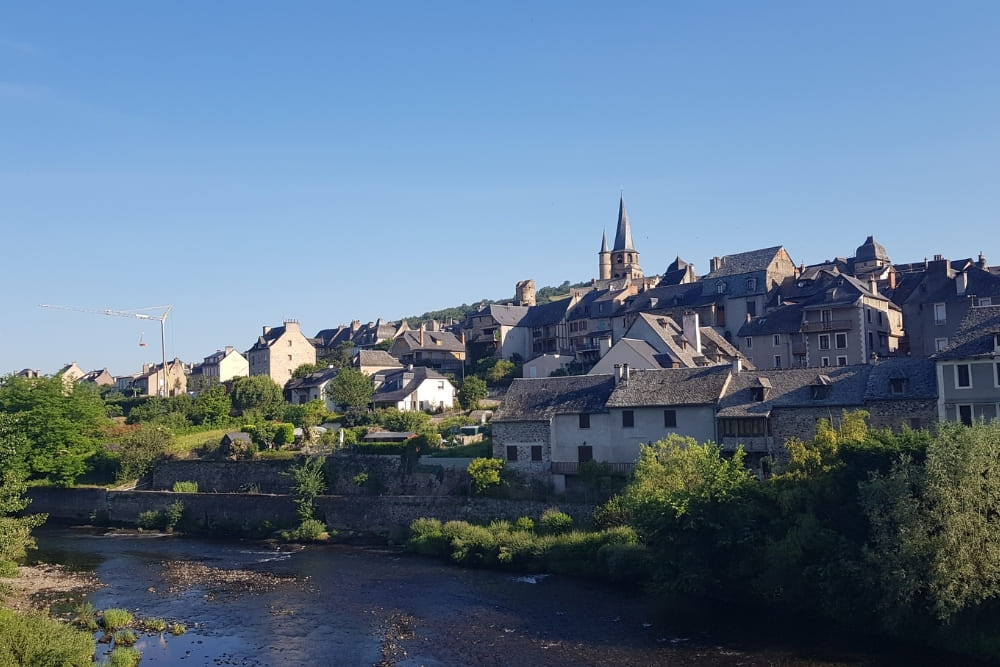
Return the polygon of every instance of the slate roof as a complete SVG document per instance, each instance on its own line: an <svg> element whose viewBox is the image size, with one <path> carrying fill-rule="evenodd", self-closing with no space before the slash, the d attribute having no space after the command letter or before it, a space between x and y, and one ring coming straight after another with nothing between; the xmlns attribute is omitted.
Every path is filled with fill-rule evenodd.
<svg viewBox="0 0 1000 667"><path fill-rule="evenodd" d="M605 404L614 387L614 377L610 375L586 375L543 378L515 378L493 417L492 422L547 421L557 414L606 413Z"/></svg>
<svg viewBox="0 0 1000 667"><path fill-rule="evenodd" d="M716 301L718 295L712 294L705 295L704 286L699 282L674 285L660 285L631 297L626 300L626 309L631 312L640 311L651 311L682 307L694 308L711 304Z"/></svg>
<svg viewBox="0 0 1000 667"><path fill-rule="evenodd" d="M359 350L357 355L358 365L363 367L372 366L388 367L397 366L402 366L399 360L394 357L384 350Z"/></svg>
<svg viewBox="0 0 1000 667"><path fill-rule="evenodd" d="M782 245L773 247L723 256L721 260L721 266L702 277L702 280L711 280L724 277L766 270L778 253L782 250Z"/></svg>
<svg viewBox="0 0 1000 667"><path fill-rule="evenodd" d="M529 306L500 305L498 304L489 304L484 308L477 312L474 316L481 316L488 315L494 319L498 324L506 326L517 326L524 318L529 310Z"/></svg>
<svg viewBox="0 0 1000 667"><path fill-rule="evenodd" d="M620 203L619 212L616 235L613 250L617 251L624 250L635 250L627 212L622 194L620 198Z"/></svg>
<svg viewBox="0 0 1000 667"><path fill-rule="evenodd" d="M418 367L389 370L377 373L375 377L381 380L381 384L377 387L372 400L378 403L385 403L402 401L408 397L426 380L448 380L444 376L431 368Z"/></svg>
<svg viewBox="0 0 1000 667"><path fill-rule="evenodd" d="M989 272L973 267L966 270L967 284L964 295L958 295L954 273L947 275L943 267L937 267L937 270L929 269L917 281L906 275L905 286L909 288L904 300L902 291L898 286L894 296L899 302L914 303L927 303L953 301L965 299L972 295L979 297L1000 297L1000 277Z"/></svg>
<svg viewBox="0 0 1000 667"><path fill-rule="evenodd" d="M767 417L774 407L855 407L862 406L871 366L867 365L837 367L780 369L743 371L733 376L720 402L716 417ZM763 401L754 400L751 387L760 387L762 378L772 383ZM829 381L829 390L825 398L813 398L812 385L828 383L819 376L826 376Z"/></svg>
<svg viewBox="0 0 1000 667"><path fill-rule="evenodd" d="M991 357L995 356L994 339L995 334L1000 333L1000 305L996 306L972 306L960 325L947 348L935 354L931 358L936 360L963 359L982 357Z"/></svg>
<svg viewBox="0 0 1000 667"><path fill-rule="evenodd" d="M727 365L709 367L630 371L629 379L620 382L607 402L608 407L630 407L713 404L720 397L729 377L731 367Z"/></svg>
<svg viewBox="0 0 1000 667"><path fill-rule="evenodd" d="M423 331L423 345L420 341L422 333L418 330L406 330L397 340L402 339L410 351L421 350L432 350L457 351L464 352L465 346L453 333L444 331Z"/></svg>
<svg viewBox="0 0 1000 667"><path fill-rule="evenodd" d="M267 332L258 337L257 341L248 351L260 350L269 348L273 343L285 333L285 325L280 325L282 326L273 327Z"/></svg>
<svg viewBox="0 0 1000 667"><path fill-rule="evenodd" d="M874 240L873 236L868 236L865 242L856 249L855 257L855 261L870 261L878 259L885 261L889 261L888 255L884 247Z"/></svg>
<svg viewBox="0 0 1000 667"><path fill-rule="evenodd" d="M290 381L286 388L287 390L300 389L316 388L333 379L339 373L339 369L333 369L327 368Z"/></svg>
<svg viewBox="0 0 1000 667"><path fill-rule="evenodd" d="M532 327L550 326L562 322L566 315L571 300L567 298L562 298L545 304L528 307L528 311L517 326Z"/></svg>
<svg viewBox="0 0 1000 667"><path fill-rule="evenodd" d="M938 396L936 369L935 363L929 359L913 357L899 357L879 361L877 364L871 365L864 397L864 401L875 400L891 400L934 399ZM891 391L891 380L906 379L902 393L896 394Z"/></svg>

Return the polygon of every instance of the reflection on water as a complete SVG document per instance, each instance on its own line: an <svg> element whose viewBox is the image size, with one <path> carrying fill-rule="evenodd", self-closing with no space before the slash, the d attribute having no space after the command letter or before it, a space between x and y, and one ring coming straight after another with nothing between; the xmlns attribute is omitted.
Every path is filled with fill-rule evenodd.
<svg viewBox="0 0 1000 667"><path fill-rule="evenodd" d="M847 665L912 664L922 659L883 651L876 655L855 652L838 645L749 646L725 627L683 631L660 622L648 603L633 594L558 576L517 576L507 573L463 570L433 561L380 550L331 545L277 550L253 543L224 543L145 534L109 534L85 530L46 528L38 531L38 560L93 570L105 586L87 596L96 608L125 607L141 617L160 617L187 625L187 635L144 635L136 646L143 652L142 665L404 665L679 665Z"/></svg>

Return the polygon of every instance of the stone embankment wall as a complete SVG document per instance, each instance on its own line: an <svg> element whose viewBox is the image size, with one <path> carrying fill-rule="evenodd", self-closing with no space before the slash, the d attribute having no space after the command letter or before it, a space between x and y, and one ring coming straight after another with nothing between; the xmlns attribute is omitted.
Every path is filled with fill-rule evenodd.
<svg viewBox="0 0 1000 667"><path fill-rule="evenodd" d="M408 474L401 474L399 456L337 454L326 458L324 471L329 493L338 495L373 494L436 496L453 495L467 495L471 479L463 466L456 465L451 458L438 465L433 458L422 458L416 470ZM202 492L234 493L287 494L293 481L288 474L290 468L300 462L295 460L207 461L199 460L157 461L148 478L148 489L158 491L171 490L177 481L195 481ZM363 482L358 476L363 473L365 477Z"/></svg>
<svg viewBox="0 0 1000 667"><path fill-rule="evenodd" d="M108 522L114 524L134 524L139 514L146 511L158 511L177 501L183 501L186 515L203 526L236 526L267 522L276 525L293 525L298 522L294 502L287 495L231 493L177 493L162 491L108 491L100 488L70 489L34 487L27 492L32 501L27 511L48 513L51 519L76 523ZM428 517L484 523L497 518L515 519L526 515L537 520L544 510L555 505L547 502L436 496L356 496L320 496L316 502L317 513L331 527L343 531L384 534L399 525L408 525L417 518ZM574 517L578 524L589 522L594 508L591 504L558 503L559 509Z"/></svg>

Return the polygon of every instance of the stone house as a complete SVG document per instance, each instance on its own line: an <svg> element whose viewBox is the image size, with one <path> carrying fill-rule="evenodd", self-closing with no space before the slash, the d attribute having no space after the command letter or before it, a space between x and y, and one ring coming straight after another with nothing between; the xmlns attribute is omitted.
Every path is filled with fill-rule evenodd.
<svg viewBox="0 0 1000 667"><path fill-rule="evenodd" d="M337 405L326 395L326 389L330 381L338 375L340 369L328 368L307 375L301 378L291 380L284 389L284 393L288 401L292 404L304 404L314 400L323 400L328 411L336 411Z"/></svg>
<svg viewBox="0 0 1000 667"><path fill-rule="evenodd" d="M163 364L143 364L142 372L129 376L123 376L116 379L115 388L128 395L139 396L177 396L186 392L187 383L186 368L183 362L176 358L171 362L167 362L165 373Z"/></svg>
<svg viewBox="0 0 1000 667"><path fill-rule="evenodd" d="M398 359L394 357L388 352L384 350L359 350L354 354L352 365L366 375L372 375L378 372L395 369L402 368L403 366Z"/></svg>
<svg viewBox="0 0 1000 667"><path fill-rule="evenodd" d="M115 385L115 380L106 367L98 370L93 370L84 374L78 381L85 383L93 384L99 387L109 387Z"/></svg>
<svg viewBox="0 0 1000 667"><path fill-rule="evenodd" d="M465 361L465 344L449 331L429 330L422 324L417 331L407 330L395 339L389 351L390 355L398 359L405 366L411 365L431 368L441 373L461 374Z"/></svg>
<svg viewBox="0 0 1000 667"><path fill-rule="evenodd" d="M989 421L1000 419L1000 305L994 306L972 306L960 324L950 345L932 357L936 365L938 391L938 418L943 421L959 421L968 425L980 420Z"/></svg>
<svg viewBox="0 0 1000 667"><path fill-rule="evenodd" d="M467 318L462 326L467 356L470 362L475 362L481 359L495 357L509 360L517 354L523 359L531 357L531 330L521 325L529 310L530 306L489 304Z"/></svg>
<svg viewBox="0 0 1000 667"><path fill-rule="evenodd" d="M304 364L316 364L316 347L302 334L299 322L292 320L287 320L279 327L264 326L262 334L246 354L249 364L249 375L267 375L278 384L283 387L291 378L295 369Z"/></svg>
<svg viewBox="0 0 1000 667"><path fill-rule="evenodd" d="M200 367L201 374L205 381L212 384L224 383L237 377L245 377L249 375L249 363L246 357L237 351L231 346L226 346L224 350L219 350L205 357Z"/></svg>
<svg viewBox="0 0 1000 667"><path fill-rule="evenodd" d="M450 409L454 404L455 388L448 379L431 368L411 366L406 368L382 371L373 375L375 390L373 397L373 403L376 408L385 408L392 407L405 411L429 411Z"/></svg>
<svg viewBox="0 0 1000 667"><path fill-rule="evenodd" d="M711 324L720 328L727 340L733 340L748 318L752 318L763 312L770 292L787 279L796 276L796 268L787 251L781 245L763 249L712 258L709 272L700 279L704 297L714 297L716 318Z"/></svg>

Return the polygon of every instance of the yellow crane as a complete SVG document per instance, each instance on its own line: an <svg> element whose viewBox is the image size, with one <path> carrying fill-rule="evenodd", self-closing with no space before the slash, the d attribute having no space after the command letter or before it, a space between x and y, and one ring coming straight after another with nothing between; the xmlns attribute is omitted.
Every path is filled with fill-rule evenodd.
<svg viewBox="0 0 1000 667"><path fill-rule="evenodd" d="M122 317L126 317L149 321L159 321L161 330L161 349L163 380L159 390L160 395L164 397L168 394L165 344L165 323L168 315L172 309L172 305L156 306L131 310L105 309L95 309L72 306L45 304L40 304L40 307Z"/></svg>

